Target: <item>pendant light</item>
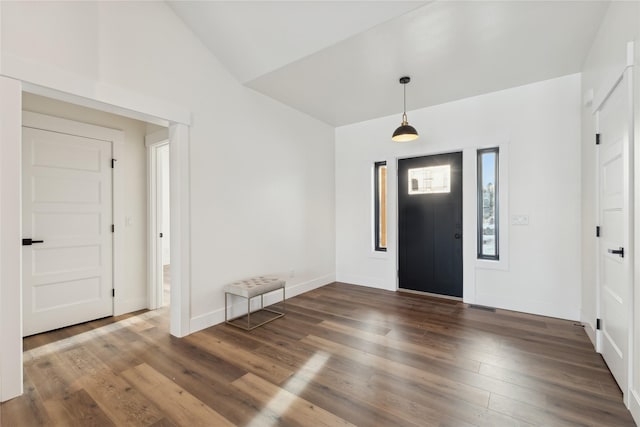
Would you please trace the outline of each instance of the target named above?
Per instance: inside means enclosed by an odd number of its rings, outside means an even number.
[[[398,142],[403,142],[412,141],[418,138],[418,133],[416,129],[412,126],[408,124],[406,113],[406,86],[410,81],[410,77],[404,76],[399,79],[399,82],[403,85],[404,95],[404,106],[401,125],[394,131],[392,138],[393,141]]]

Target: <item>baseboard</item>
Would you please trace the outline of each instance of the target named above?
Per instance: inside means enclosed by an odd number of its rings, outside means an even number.
[[[220,308],[198,316],[192,317],[190,321],[190,334],[218,324],[224,322],[225,318],[224,307]],[[335,274],[330,274],[321,277],[286,287],[286,298],[288,299],[326,285],[335,281]],[[246,313],[246,303],[242,301],[236,303],[229,307],[232,318],[236,313],[241,314]],[[280,292],[276,291],[265,296],[264,301],[265,305],[269,305],[281,301],[282,296]],[[259,297],[252,303],[252,309],[256,308],[259,303]]]
[[[506,297],[493,294],[488,294],[476,293],[475,304],[532,314],[574,321],[579,321],[580,317],[580,310],[569,308],[562,306],[552,306],[547,302],[543,301],[527,300],[518,298]]]
[[[629,403],[629,409],[636,424],[640,426],[640,394],[632,390],[631,389]]]
[[[346,274],[336,274],[336,281],[344,283],[352,284],[366,287],[396,291],[396,282],[389,283],[383,279],[376,277],[371,277],[354,275]]]
[[[597,349],[596,336],[596,330],[594,326],[589,322],[584,322],[583,320],[584,329],[586,334],[590,340],[594,348],[594,350]]]
[[[114,316],[116,316],[148,308],[147,306],[148,302],[147,297],[142,297],[140,298],[132,299],[121,301],[117,301],[114,305]]]

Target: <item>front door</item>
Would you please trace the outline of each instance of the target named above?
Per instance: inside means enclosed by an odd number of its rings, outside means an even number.
[[[602,355],[623,393],[627,394],[629,314],[631,273],[630,232],[630,165],[629,140],[630,131],[629,118],[631,117],[628,84],[628,75],[618,83],[598,112],[598,120],[600,137],[598,170],[599,174],[599,213],[600,235],[598,248],[601,332],[602,343],[601,350]]]
[[[399,288],[462,298],[462,152],[452,153],[398,160],[398,180],[399,268],[398,274]]]
[[[23,335],[29,335],[112,315],[112,171],[111,167],[112,149],[111,142],[28,127],[23,127],[22,173],[23,203],[22,207],[23,233]]]

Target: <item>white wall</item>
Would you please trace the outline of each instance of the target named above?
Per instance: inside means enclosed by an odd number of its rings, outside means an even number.
[[[635,226],[636,230],[635,245],[635,335],[630,347],[634,349],[634,378],[630,381],[632,393],[630,401],[630,409],[636,421],[640,423],[640,356],[640,288],[640,243],[640,151],[638,145],[640,135],[640,2],[611,2],[603,21],[583,66],[582,92],[584,96],[582,110],[582,246],[582,310],[581,319],[591,339],[595,342],[595,321],[597,317],[596,264],[596,240],[594,232],[597,223],[596,200],[596,168],[594,136],[595,132],[595,119],[592,113],[594,105],[588,103],[589,94],[593,93],[595,105],[599,102],[621,74],[627,63],[627,42],[636,41],[635,70],[635,159]]]
[[[124,155],[117,159],[117,167],[122,169],[125,184],[123,199],[124,203],[125,227],[118,232],[123,233],[125,254],[123,259],[124,281],[118,290],[118,306],[123,308],[126,312],[147,308],[147,279],[146,264],[147,260],[146,239],[147,223],[146,200],[146,152],[144,140],[148,124],[135,120],[31,94],[25,93],[22,100],[24,110],[124,131]]]
[[[169,111],[178,115],[190,110],[189,140],[190,246],[189,285],[190,332],[222,321],[224,303],[222,287],[228,281],[250,275],[294,270],[294,276],[288,279],[289,297],[335,279],[334,131],[331,127],[244,87],[233,78],[163,2],[0,2],[1,74],[65,92],[122,106],[143,104],[153,111]]]
[[[580,75],[576,74],[415,111],[408,112],[409,121],[422,134],[416,142],[394,144],[389,137],[400,121],[400,114],[336,129],[336,188],[337,280],[392,290],[396,290],[397,186],[395,175],[397,158],[463,150],[463,216],[464,300],[468,302],[569,319],[578,319],[580,307],[580,162]],[[475,148],[497,146],[501,148],[501,183],[507,190],[500,201],[505,210],[501,211],[502,261],[494,268],[492,262],[475,260],[476,219]],[[389,168],[388,251],[381,255],[372,252],[372,162],[386,160]],[[529,226],[509,226],[509,215],[529,215]]]
[[[333,128],[241,86],[164,4],[137,2],[67,3],[6,3],[2,2],[2,72],[27,76],[36,83],[62,87],[69,84],[74,93],[81,92],[85,82],[98,81],[120,89],[162,99],[187,108],[193,113],[190,134],[192,278],[191,299],[192,318],[199,318],[197,328],[220,320],[223,304],[222,284],[235,278],[264,272],[296,270],[290,285],[330,283],[334,275]],[[64,75],[78,76],[77,80],[60,82],[57,78]],[[207,320],[200,316],[215,315]]]
[[[21,204],[21,176],[20,172],[21,156],[20,144],[22,132],[20,124],[21,86],[19,81],[0,76],[0,246],[0,401],[5,401],[22,393],[22,306],[20,281],[22,250],[20,242],[22,235],[20,210],[13,208]]]

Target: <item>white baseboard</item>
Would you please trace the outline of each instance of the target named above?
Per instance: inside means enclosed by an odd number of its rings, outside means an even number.
[[[574,321],[580,320],[580,313],[579,309],[564,306],[559,304],[554,306],[545,301],[537,301],[533,300],[502,296],[494,294],[490,294],[476,293],[475,304],[538,315]]]
[[[218,324],[224,322],[225,318],[224,307],[220,308],[198,316],[191,318],[190,323],[190,334]],[[331,274],[286,287],[286,299],[290,298],[307,292],[325,285],[335,282],[335,274]],[[246,313],[246,302],[242,301],[235,303],[229,307],[231,317]],[[265,305],[269,305],[281,301],[282,293],[275,291],[263,297]],[[252,304],[252,309],[259,307],[258,297]]]
[[[396,282],[389,283],[383,279],[376,277],[371,277],[354,275],[346,274],[336,274],[336,281],[351,284],[373,288],[395,291],[396,289]]]
[[[629,399],[629,409],[636,424],[640,426],[640,394],[632,390],[631,389]]]
[[[584,329],[586,334],[590,340],[595,350],[597,350],[596,334],[596,330],[594,326],[589,322],[584,322],[583,320]]]
[[[116,316],[148,308],[148,301],[146,297],[137,298],[121,301],[117,301],[114,305],[114,316]]]

